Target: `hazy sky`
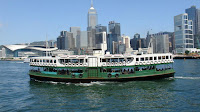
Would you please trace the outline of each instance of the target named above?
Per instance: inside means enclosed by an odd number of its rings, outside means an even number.
[[[80,26],[82,31],[86,31],[87,23],[87,14],[90,7],[90,0],[0,0],[0,45],[23,43],[46,40],[46,32],[49,40],[50,39],[56,40],[60,33],[60,31],[65,30],[69,31],[70,26]],[[185,9],[195,5],[200,9],[200,0],[94,0],[94,7],[97,11],[98,15],[98,24],[101,24],[105,26],[108,26],[109,21],[115,21],[121,23],[121,33],[129,36],[132,38],[135,33],[139,33],[142,37],[146,37],[147,30],[151,33],[156,33],[162,31],[173,31],[173,18],[174,16],[185,12]]]

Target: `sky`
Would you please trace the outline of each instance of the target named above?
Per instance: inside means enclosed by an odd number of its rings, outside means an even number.
[[[47,36],[48,40],[56,40],[60,33],[61,30],[69,31],[69,28],[75,26],[81,27],[81,31],[86,31],[87,27],[87,14],[91,4],[91,0],[0,0],[0,45],[19,44],[25,43],[29,43],[35,41],[45,41]],[[133,38],[134,34],[139,33],[143,39],[146,37],[147,31],[150,31],[150,33],[157,33],[163,31],[168,31],[173,32],[174,28],[174,24],[173,20],[174,16],[184,13],[185,9],[189,8],[193,5],[200,9],[200,0],[93,0],[94,7],[97,11],[98,15],[98,24],[108,26],[109,21],[113,21],[117,22],[121,24],[121,34],[129,36]]]

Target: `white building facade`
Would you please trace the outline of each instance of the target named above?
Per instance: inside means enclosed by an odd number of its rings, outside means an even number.
[[[188,20],[188,14],[186,13],[182,14],[181,14],[174,17],[174,27],[175,39],[175,43],[176,53],[184,54],[186,50],[193,49],[194,47],[194,41],[193,28],[193,24],[192,20]]]

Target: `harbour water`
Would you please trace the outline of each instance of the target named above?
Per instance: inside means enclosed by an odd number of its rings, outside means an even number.
[[[174,78],[171,78],[153,81],[137,81],[127,82],[121,83],[99,82],[84,84],[71,84],[48,82],[38,82],[30,80],[28,74],[29,68],[29,64],[17,61],[0,61],[0,111],[4,112],[11,111],[15,112],[18,111],[22,112],[25,111],[32,112],[39,111],[52,111],[56,112],[73,111],[128,111],[200,111],[200,60],[194,60],[175,60],[174,67],[176,73]]]

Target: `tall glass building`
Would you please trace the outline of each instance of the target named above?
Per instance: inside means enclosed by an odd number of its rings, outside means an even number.
[[[185,10],[185,11],[188,15],[188,19],[193,21],[193,34],[196,35],[197,35],[198,31],[198,9],[196,9],[196,6],[190,6],[192,7]],[[200,21],[199,20],[199,22],[200,22]]]
[[[180,53],[184,54],[186,50],[193,48],[194,48],[194,43],[193,28],[193,24],[192,20],[189,20],[188,18],[188,14],[186,13],[182,14],[181,14],[174,17],[174,25],[175,39],[175,43],[176,53]]]

